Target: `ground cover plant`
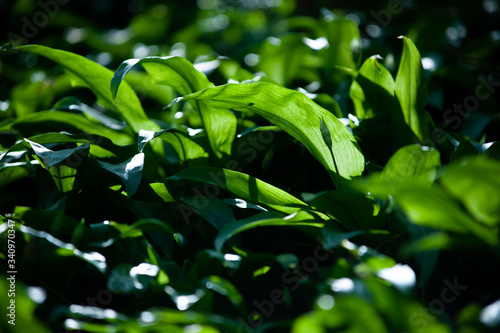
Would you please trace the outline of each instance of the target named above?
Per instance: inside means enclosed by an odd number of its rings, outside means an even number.
[[[486,0],[482,5],[459,2],[444,9],[433,5],[393,1],[331,8],[319,1],[306,5],[289,1],[198,1],[196,5],[151,1],[126,9],[105,0],[117,14],[117,29],[79,17],[80,4],[42,3],[9,32],[0,53],[0,235],[2,332],[308,332],[498,332],[500,325],[500,160],[498,97],[498,3]],[[96,5],[90,12],[105,17],[110,13]],[[430,27],[428,17],[440,17],[440,24]],[[42,25],[38,18],[43,10],[48,21]],[[64,28],[64,44],[58,30]]]

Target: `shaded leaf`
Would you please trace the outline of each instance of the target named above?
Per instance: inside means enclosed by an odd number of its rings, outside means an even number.
[[[497,226],[500,222],[500,162],[491,159],[481,158],[477,158],[457,165],[450,166],[440,178],[443,185],[452,195],[461,201],[474,218],[488,226],[492,227]]]
[[[137,190],[141,181],[144,164],[144,153],[139,153],[125,161],[116,165],[100,161],[98,161],[99,165],[103,168],[112,173],[116,174],[121,179],[124,184],[126,188],[127,194],[130,198]]]

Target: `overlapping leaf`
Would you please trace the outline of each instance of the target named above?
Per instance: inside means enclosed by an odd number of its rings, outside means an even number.
[[[298,92],[286,89],[271,83],[257,82],[255,83],[229,84],[205,89],[199,92],[179,98],[175,101],[199,100],[211,106],[245,112],[253,112],[261,115],[285,131],[304,144],[316,159],[320,161],[327,170],[337,186],[342,186],[335,173],[345,180],[360,175],[364,168],[364,158],[353,136],[341,122],[328,111],[320,107],[304,95]],[[332,145],[335,161],[332,158],[332,152],[325,143],[320,128],[321,119],[327,125],[331,133]]]

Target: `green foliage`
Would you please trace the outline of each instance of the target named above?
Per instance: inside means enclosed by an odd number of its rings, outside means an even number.
[[[0,53],[5,80],[0,89],[0,138],[0,261],[16,273],[16,327],[2,320],[0,331],[35,332],[245,332],[496,332],[499,326],[500,228],[500,159],[495,95],[496,77],[485,75],[475,82],[469,67],[447,62],[431,71],[425,61],[440,58],[421,17],[407,30],[392,6],[377,12],[364,9],[377,19],[394,21],[376,37],[368,38],[370,22],[356,23],[359,14],[323,9],[318,19],[293,10],[305,10],[298,1],[245,2],[245,7],[218,1],[198,1],[199,8],[190,10],[174,3],[150,5],[132,18],[126,29],[102,34],[94,27],[68,28],[66,51],[40,45],[4,46]],[[466,108],[443,110],[449,83],[467,85],[475,94],[459,100]],[[1,306],[7,308],[11,273],[0,271]],[[481,102],[479,112],[471,109],[472,96]],[[449,34],[448,22],[436,27],[443,35]],[[487,59],[490,51],[480,47],[477,56]],[[412,38],[402,37],[403,45],[395,37],[405,32]],[[461,83],[456,73],[467,73]]]

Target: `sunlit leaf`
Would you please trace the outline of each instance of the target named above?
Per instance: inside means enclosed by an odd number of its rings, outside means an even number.
[[[126,82],[122,88],[121,93],[116,96],[116,103],[109,89],[109,85],[114,74],[108,69],[82,56],[69,52],[38,45],[27,45],[14,48],[16,50],[33,53],[46,57],[59,64],[70,74],[75,78],[78,85],[88,87],[97,97],[99,102],[104,106],[120,113],[135,132],[138,133],[140,129],[153,130],[159,130],[158,126],[145,115],[139,100],[134,92]]]
[[[259,82],[255,83],[229,84],[206,89],[196,93],[177,99],[177,101],[186,100],[199,100],[214,107],[233,109],[238,111],[258,113],[285,131],[304,144],[309,150],[323,165],[327,170],[337,186],[341,186],[336,175],[337,171],[342,178],[349,179],[354,176],[360,175],[364,168],[364,159],[354,138],[343,124],[328,111],[320,107],[303,94],[295,91],[288,90],[271,83]],[[332,137],[332,145],[336,160],[336,168],[330,150],[324,142],[320,128],[321,120],[329,127]]]
[[[211,167],[191,167],[193,168],[184,169],[169,178],[172,180],[186,179],[216,185],[233,193],[237,197],[260,205],[265,206],[277,211],[289,214],[299,211],[301,209],[307,209],[309,206],[300,200],[284,191],[267,183],[243,173],[226,169]]]
[[[424,108],[427,103],[427,89],[420,55],[416,47],[411,40],[406,37],[402,36],[404,44],[403,52],[395,82],[395,92],[401,106],[405,120],[408,125],[416,136],[420,141],[429,138],[430,128],[428,116]]]
[[[122,83],[124,76],[136,65],[141,64],[151,76],[155,82],[172,87],[184,96],[214,85],[202,73],[195,69],[189,61],[181,57],[171,56],[173,57],[149,57],[141,59],[131,59],[123,62],[116,71],[111,82],[111,91],[114,97],[117,95],[118,89]],[[207,108],[206,105],[202,105],[195,103],[197,109],[200,113],[203,125],[207,134],[212,149],[218,158],[221,158],[223,154],[230,155],[232,142],[236,133],[236,117],[228,110],[224,110],[220,108]]]

